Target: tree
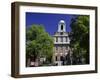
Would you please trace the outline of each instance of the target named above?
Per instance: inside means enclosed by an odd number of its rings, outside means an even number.
[[[53,52],[53,40],[51,36],[47,33],[42,25],[32,25],[31,27],[26,30],[26,55],[27,59],[31,57],[35,60],[34,61],[38,60],[39,62],[40,57],[44,57],[49,61],[51,61],[51,59]]]
[[[83,16],[77,16],[76,18],[72,19],[71,24],[72,25],[70,25],[72,30],[71,35],[71,46],[73,50],[74,62],[76,64],[83,63],[88,64],[89,62],[89,16],[85,16],[87,15]],[[83,59],[86,61],[81,60]]]

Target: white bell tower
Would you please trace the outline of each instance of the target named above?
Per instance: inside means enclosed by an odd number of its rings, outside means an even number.
[[[60,20],[60,21],[58,25],[58,32],[66,32],[66,25],[64,20]]]

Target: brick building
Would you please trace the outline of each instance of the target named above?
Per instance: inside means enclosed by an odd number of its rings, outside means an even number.
[[[55,32],[54,36],[53,34],[54,42],[54,51],[53,60],[54,64],[59,65],[57,66],[64,65],[71,64],[71,60],[70,55],[71,57],[70,45],[70,41],[69,34],[70,33],[66,32],[66,24],[64,20],[60,20],[60,22],[58,24],[58,28],[57,32]]]

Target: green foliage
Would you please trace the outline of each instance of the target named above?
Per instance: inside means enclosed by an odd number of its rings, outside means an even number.
[[[27,57],[34,56],[36,57],[34,58],[45,57],[46,57],[48,60],[50,56],[51,57],[53,53],[53,40],[51,36],[47,33],[42,25],[32,25],[31,27],[26,30],[26,51]]]
[[[31,28],[26,29],[26,40],[31,40],[29,41],[36,40],[40,33],[41,35],[42,31],[44,34],[45,31],[42,25],[33,25],[31,26],[29,27]]]
[[[89,16],[85,16],[87,15],[83,16],[78,16],[74,19],[72,19],[71,28],[72,29],[71,36],[71,46],[73,49],[73,54],[76,56],[81,57],[85,59],[85,63],[89,63]]]

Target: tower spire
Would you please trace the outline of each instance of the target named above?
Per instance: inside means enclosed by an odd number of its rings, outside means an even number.
[[[58,24],[58,32],[66,32],[66,25],[64,20],[60,20],[60,22]]]

